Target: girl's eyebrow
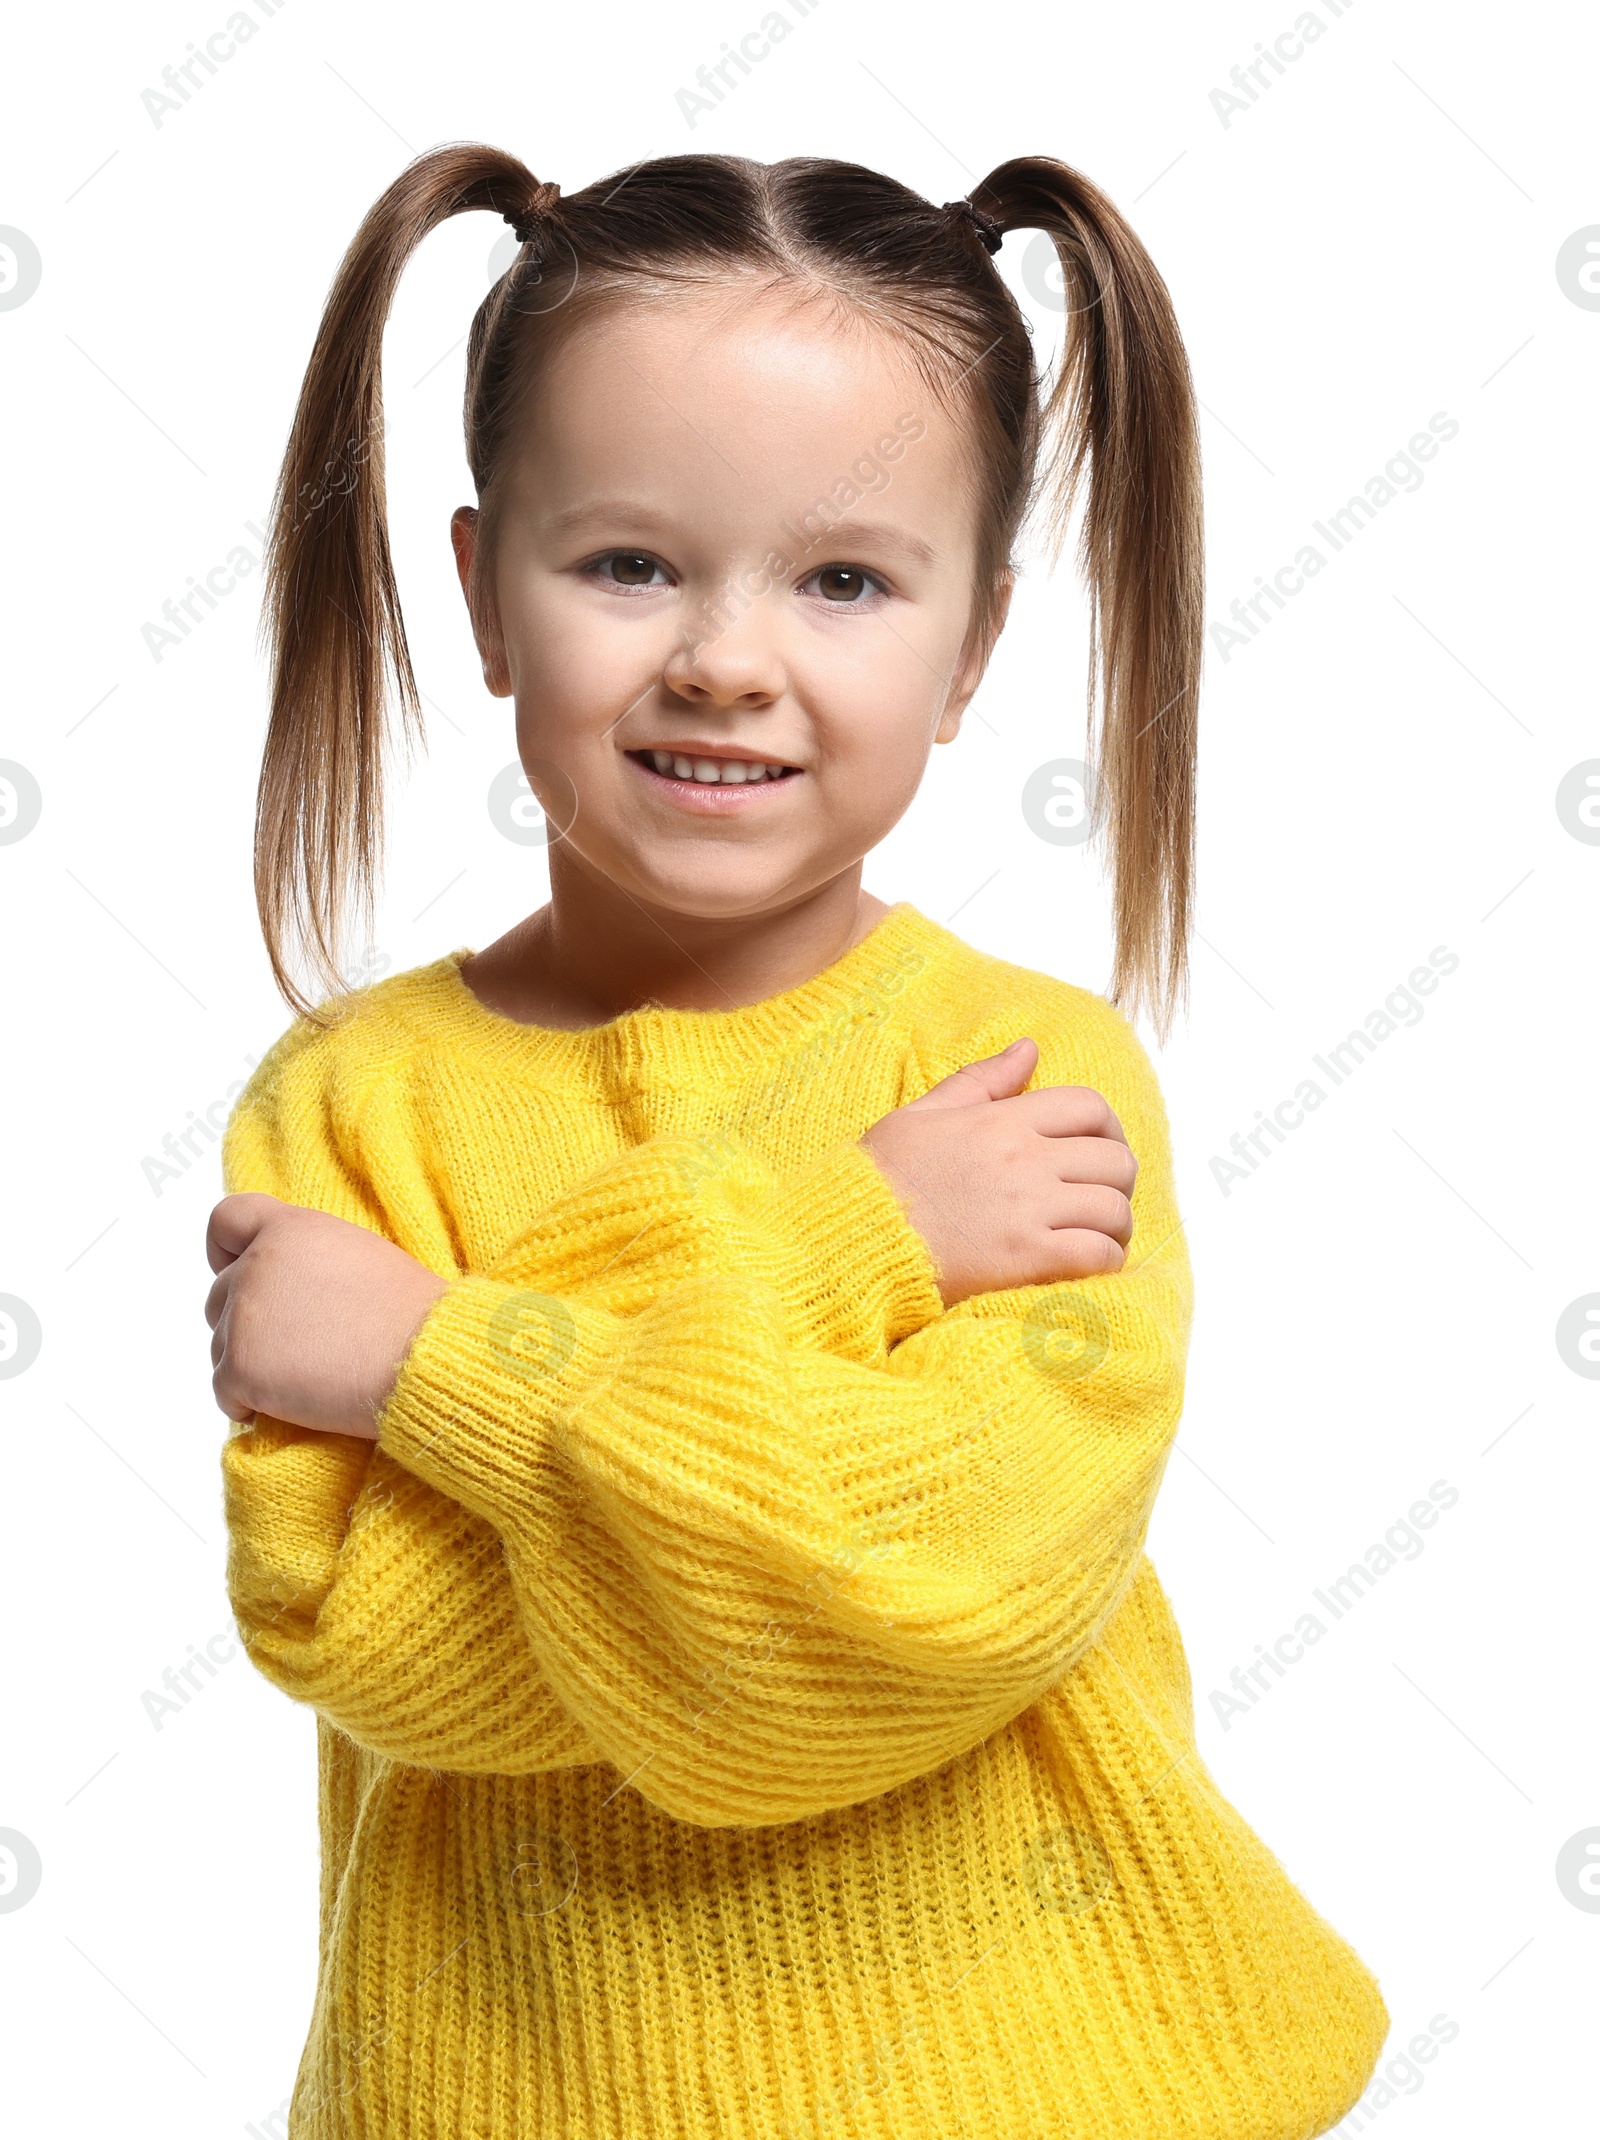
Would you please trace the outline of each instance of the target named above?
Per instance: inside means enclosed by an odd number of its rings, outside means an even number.
[[[836,525],[810,542],[809,549],[820,549],[837,540],[846,551],[853,542],[870,544],[884,552],[896,553],[915,562],[930,566],[938,562],[938,553],[923,539],[906,529],[887,523],[859,520],[846,512]]]
[[[618,521],[648,524],[660,528],[670,526],[668,518],[653,508],[638,501],[618,497],[618,499],[590,499],[568,507],[549,516],[545,524],[551,532],[564,533],[590,525],[599,526]]]

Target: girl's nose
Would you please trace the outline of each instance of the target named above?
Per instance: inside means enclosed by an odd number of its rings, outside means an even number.
[[[788,678],[774,642],[773,621],[762,600],[746,602],[740,614],[729,615],[730,601],[694,622],[665,665],[662,677],[668,688],[686,701],[724,706],[770,704],[782,695]]]

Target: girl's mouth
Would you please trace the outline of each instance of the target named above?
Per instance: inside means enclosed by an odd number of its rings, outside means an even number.
[[[624,752],[656,789],[688,808],[720,814],[744,807],[790,786],[805,776],[800,768],[761,761],[690,756],[662,749],[644,748]]]

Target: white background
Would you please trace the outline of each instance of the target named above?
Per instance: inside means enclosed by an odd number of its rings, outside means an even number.
[[[38,780],[43,815],[0,855],[11,1022],[1,1283],[41,1320],[37,1362],[5,1382],[7,1728],[0,1819],[41,1854],[38,1894],[0,1919],[9,2106],[18,2132],[277,2136],[309,2017],[317,1934],[313,1723],[236,1656],[158,1731],[142,1697],[230,1623],[203,1302],[215,1153],[155,1193],[142,1162],[228,1091],[287,1022],[261,953],[250,892],[250,827],[265,700],[250,580],[157,663],[140,629],[261,524],[327,286],[362,214],[414,151],[469,137],[505,146],[570,192],[644,156],[693,148],[866,160],[941,202],[1016,153],[1055,153],[1093,177],[1131,218],[1172,290],[1203,404],[1210,620],[1220,621],[1439,410],[1460,426],[1429,466],[1242,650],[1208,653],[1200,768],[1200,882],[1190,1015],[1158,1050],[1198,1291],[1187,1410],[1149,1540],[1193,1663],[1202,1750],[1231,1798],[1380,1977],[1400,2049],[1438,2013],[1460,2033],[1372,2122],[1394,2136],[1571,2133],[1583,2101],[1600,1921],[1557,1886],[1557,1852],[1599,1821],[1590,1586],[1598,1387],[1557,1351],[1561,1311],[1600,1288],[1592,1128],[1596,847],[1563,827],[1557,784],[1600,750],[1593,677],[1594,378],[1600,319],[1557,284],[1558,249],[1600,215],[1592,145],[1598,36],[1587,10],[1356,3],[1227,126],[1210,94],[1295,21],[1295,0],[1193,8],[821,6],[692,132],[675,93],[761,19],[763,0],[618,12],[459,4],[425,12],[292,0],[158,128],[140,94],[226,21],[229,0],[43,12],[12,28],[1,219],[39,247],[39,289],[0,318],[7,440],[5,758]],[[449,510],[473,496],[461,449],[462,341],[503,225],[475,214],[430,236],[404,278],[386,348],[392,529],[431,743],[398,803],[374,959],[392,970],[486,941],[543,898],[542,855],[494,832],[484,794],[513,753],[508,704],[485,696],[447,546]],[[865,879],[1006,958],[1103,990],[1111,970],[1100,852],[1034,838],[1018,799],[1037,765],[1082,751],[1083,603],[1069,564],[1028,578],[980,699]],[[1225,1730],[1209,1699],[1441,1478],[1460,1500],[1326,1637]],[[1460,960],[1423,1008],[1227,1195],[1211,1165],[1440,944]]]

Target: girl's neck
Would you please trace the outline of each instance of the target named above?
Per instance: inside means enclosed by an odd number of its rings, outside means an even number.
[[[557,846],[551,850],[551,901],[462,965],[462,976],[484,1007],[519,1022],[571,1030],[593,1027],[648,1004],[684,1009],[727,1010],[798,987],[837,961],[873,928],[889,907],[860,886],[861,863],[779,912],[710,919],[651,908],[607,881],[596,878]]]

